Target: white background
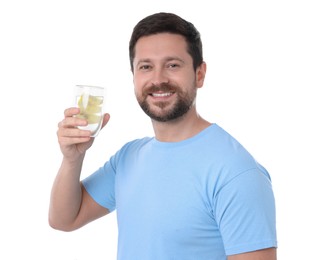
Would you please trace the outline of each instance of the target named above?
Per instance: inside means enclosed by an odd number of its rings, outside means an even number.
[[[63,0],[52,1],[40,0],[5,0],[0,2],[0,64],[1,108],[0,219],[0,259],[70,260],[105,259],[116,259],[116,215],[112,214],[77,231],[68,233],[53,230],[48,225],[47,217],[50,189],[61,160],[56,136],[57,124],[62,118],[63,110],[72,104],[72,89],[75,84],[90,84],[106,86],[108,95],[107,111],[111,113],[111,121],[101,133],[86,157],[83,176],[87,176],[128,140],[153,134],[149,119],[143,113],[135,101],[128,57],[128,43],[133,26],[142,18],[155,12],[164,11],[174,12],[194,23],[201,33],[204,46],[204,55],[208,68],[205,86],[198,93],[198,109],[203,117],[222,126],[242,143],[271,174],[277,203],[277,217],[279,248],[278,253],[279,259],[325,259],[329,257],[330,230],[330,185],[328,177],[331,173],[330,160],[331,130],[330,123],[331,25],[329,1],[314,0],[246,1],[167,1],[143,0],[139,1]]]

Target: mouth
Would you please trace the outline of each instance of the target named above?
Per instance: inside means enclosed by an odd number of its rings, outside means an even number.
[[[164,84],[157,85],[153,85],[149,87],[149,88],[145,90],[145,97],[149,96],[155,100],[159,100],[160,101],[164,100],[165,101],[169,99],[174,96],[177,92],[177,88],[167,83],[162,83]]]
[[[161,98],[168,97],[174,94],[174,92],[161,92],[163,93],[157,92],[159,93],[150,93],[150,95],[157,98]]]

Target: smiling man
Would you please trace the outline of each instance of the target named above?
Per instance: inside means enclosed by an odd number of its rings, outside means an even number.
[[[147,115],[151,117],[154,121],[168,122],[181,117],[189,112],[194,112],[196,94],[198,88],[202,86],[206,69],[204,62],[198,69],[197,76],[193,66],[193,62],[192,58],[187,52],[185,38],[180,35],[168,33],[163,33],[154,35],[142,37],[138,41],[135,48],[136,52],[136,56],[133,63],[135,91],[138,102]]]
[[[53,228],[68,231],[75,230],[92,221],[116,210],[118,222],[118,260],[184,260],[188,259],[225,260],[276,260],[276,246],[275,203],[269,174],[238,141],[218,125],[202,118],[197,111],[196,104],[197,90],[203,86],[206,73],[206,64],[203,59],[200,35],[193,24],[174,14],[168,13],[156,13],[141,20],[133,30],[129,47],[130,60],[136,98],[142,109],[151,119],[155,136],[133,140],[127,143],[101,167],[84,180],[79,180],[85,153],[93,142],[89,132],[76,128],[87,123],[84,119],[74,117],[80,110],[76,108],[65,109],[65,117],[59,124],[58,139],[63,156],[63,160],[52,189],[49,216],[49,223]],[[108,123],[110,116],[105,113],[103,127]]]

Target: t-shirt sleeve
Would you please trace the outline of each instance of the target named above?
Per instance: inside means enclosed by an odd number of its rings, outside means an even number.
[[[270,179],[267,174],[256,168],[241,173],[234,178],[221,188],[215,197],[214,205],[215,217],[219,227],[224,243],[225,252],[228,255],[243,253],[271,247],[277,247],[275,211],[275,202]]]
[[[91,175],[84,179],[82,182],[86,190],[89,194],[97,203],[106,208],[111,212],[111,211],[115,210],[116,206],[115,193],[115,170],[113,165],[114,156],[109,161],[105,163],[103,167],[101,167],[95,172]]]

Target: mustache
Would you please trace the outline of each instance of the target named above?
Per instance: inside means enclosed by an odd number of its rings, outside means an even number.
[[[147,88],[146,88],[144,92],[146,93],[150,93],[159,91],[166,92],[173,92],[177,90],[177,87],[172,84],[168,83],[163,83],[159,84],[154,84]]]

